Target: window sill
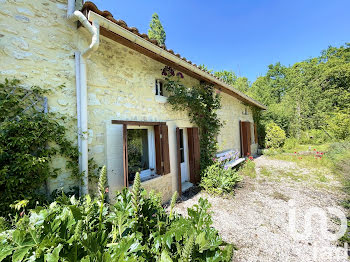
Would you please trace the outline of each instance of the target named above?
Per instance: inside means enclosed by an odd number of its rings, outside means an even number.
[[[161,175],[155,174],[151,174],[146,176],[140,177],[141,183],[148,181],[149,181],[156,178],[161,177]],[[132,188],[133,184],[134,181],[131,181],[133,182],[129,184],[129,188]]]
[[[167,97],[159,95],[155,95],[155,98],[156,102],[161,103],[166,103],[167,101]]]
[[[156,174],[155,174],[152,174],[145,176],[141,178],[141,182],[149,181],[150,180],[161,176]]]

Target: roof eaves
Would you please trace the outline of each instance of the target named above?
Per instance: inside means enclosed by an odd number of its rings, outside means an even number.
[[[149,38],[147,34],[141,34],[136,27],[129,27],[124,20],[118,20],[114,19],[113,15],[108,11],[103,11],[99,10],[97,6],[93,2],[88,1],[83,4],[82,11],[87,17],[88,12],[91,11],[99,15],[130,32],[148,42],[160,48],[188,64],[191,65],[193,71],[195,72],[199,70],[207,75],[210,80],[215,82],[218,85],[228,89],[235,93],[239,96],[253,104],[258,107],[265,110],[267,109],[267,107],[254,99],[241,92],[235,88],[229,85],[216,76],[212,73],[204,69],[188,60],[184,57],[177,53],[177,54],[171,49],[167,49],[164,45],[160,45],[157,41]]]

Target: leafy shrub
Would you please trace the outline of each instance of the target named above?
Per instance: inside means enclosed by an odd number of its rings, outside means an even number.
[[[335,112],[337,113],[334,113],[326,119],[326,128],[331,135],[336,139],[342,140],[349,139],[350,139],[350,115],[345,113],[339,112]]]
[[[234,188],[239,181],[241,181],[241,178],[236,171],[231,168],[225,169],[219,161],[215,161],[212,165],[207,167],[202,174],[201,179],[201,185],[208,193],[212,194],[216,194],[220,195],[224,193],[233,193]]]
[[[210,206],[207,200],[200,199],[198,205],[188,209],[188,219],[174,213],[173,209],[176,197],[173,197],[170,214],[166,213],[162,207],[160,197],[154,194],[149,195],[141,188],[139,173],[136,176],[132,191],[125,189],[117,194],[115,205],[109,205],[105,203],[105,196],[106,170],[104,166],[101,172],[98,189],[99,193],[98,198],[93,199],[88,195],[83,199],[77,200],[74,196],[69,198],[64,195],[47,207],[38,207],[19,219],[12,229],[0,233],[0,260],[11,261],[163,261],[232,261],[233,246],[224,243],[215,229],[211,227],[212,223],[211,214],[207,212]]]
[[[316,144],[316,145],[324,143],[329,141],[330,139],[329,135],[323,130],[317,129],[310,129],[312,130],[303,131],[299,140],[300,143],[303,144]]]
[[[272,122],[269,122],[266,126],[266,137],[265,139],[266,147],[271,148],[277,148],[283,145],[284,141],[285,141],[286,137],[285,131],[279,127],[276,123]]]
[[[57,115],[50,113],[45,113],[43,109],[42,100],[45,91],[37,87],[33,87],[29,90],[22,88],[18,80],[9,81],[5,79],[5,83],[0,83],[0,217],[11,211],[9,206],[16,200],[28,199],[32,207],[39,200],[44,201],[44,197],[37,192],[44,184],[47,178],[58,174],[59,169],[50,168],[50,162],[55,156],[60,155],[67,159],[67,165],[74,175],[79,175],[77,160],[78,160],[78,148],[73,143],[66,138],[66,128],[61,124],[62,118]]]
[[[292,149],[296,147],[298,143],[298,140],[296,138],[290,137],[291,138],[287,138],[284,142],[283,147],[283,149],[288,150]]]

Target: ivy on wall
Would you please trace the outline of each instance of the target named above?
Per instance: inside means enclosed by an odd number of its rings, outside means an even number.
[[[173,110],[180,111],[185,111],[187,112],[191,122],[198,126],[200,131],[200,165],[202,170],[213,163],[213,157],[217,151],[217,136],[222,126],[222,124],[217,114],[217,110],[221,108],[221,101],[220,94],[215,92],[213,85],[204,82],[197,86],[190,88],[186,87],[181,81],[183,75],[181,72],[175,73],[171,67],[165,66],[161,73],[165,78],[165,89],[169,92],[168,103],[172,106]]]
[[[66,136],[67,129],[63,122],[66,119],[58,114],[45,112],[42,106],[43,96],[48,92],[35,86],[28,90],[20,86],[19,80],[6,81],[0,84],[0,216],[5,215],[10,211],[10,205],[17,200],[21,200],[25,199],[29,200],[29,205],[33,206],[37,200],[45,201],[45,194],[40,195],[38,189],[42,188],[48,178],[58,176],[60,169],[51,168],[51,162],[53,158],[59,155],[65,158],[67,162],[66,166],[74,177],[79,179],[80,175],[78,165],[78,149]]]

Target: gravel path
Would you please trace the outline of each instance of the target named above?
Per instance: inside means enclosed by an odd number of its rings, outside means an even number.
[[[176,212],[186,215],[188,207],[196,203],[201,196],[208,199],[212,205],[214,227],[218,229],[224,240],[230,243],[234,243],[237,248],[233,261],[260,261],[279,261],[283,262],[296,261],[300,262],[313,261],[347,261],[344,248],[337,246],[337,242],[329,240],[320,233],[319,219],[315,215],[312,221],[313,228],[312,233],[308,238],[300,240],[294,240],[289,230],[289,213],[291,209],[289,200],[294,200],[294,205],[298,232],[302,232],[304,228],[304,215],[310,208],[317,207],[327,212],[327,207],[335,207],[342,210],[339,204],[343,196],[337,188],[336,181],[333,187],[320,187],[303,180],[288,177],[281,179],[281,175],[287,171],[300,174],[304,177],[308,173],[303,168],[299,168],[295,163],[281,160],[271,160],[264,156],[255,159],[257,175],[255,178],[245,177],[241,185],[236,191],[236,195],[232,198],[213,197],[201,192],[177,204]],[[339,228],[336,218],[328,213],[327,231],[336,232]],[[262,169],[269,170],[269,175],[260,173]]]

